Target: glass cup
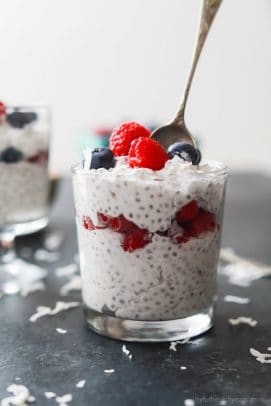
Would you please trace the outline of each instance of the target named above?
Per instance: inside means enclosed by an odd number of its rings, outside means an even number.
[[[50,121],[50,113],[48,107],[40,106],[1,106],[0,113],[0,290],[5,294],[15,293],[19,290],[18,279],[22,271],[25,275],[28,269],[23,262],[15,259],[14,240],[16,236],[35,232],[45,227],[48,222],[48,210],[49,204],[48,199],[49,185],[48,168]]]
[[[119,340],[148,342],[171,341],[196,336],[210,329],[213,323],[214,306],[217,293],[217,269],[220,246],[227,168],[221,164],[214,163],[209,167],[201,166],[197,169],[183,171],[179,174],[169,174],[168,181],[157,176],[145,177],[139,168],[140,176],[122,173],[113,176],[113,171],[100,170],[85,171],[79,163],[72,168],[77,229],[82,280],[82,292],[85,315],[89,327],[96,332]]]

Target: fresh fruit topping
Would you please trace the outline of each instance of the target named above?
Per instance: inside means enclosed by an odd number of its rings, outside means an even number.
[[[150,137],[151,132],[147,129],[141,125],[135,122],[125,122],[113,130],[110,139],[110,147],[113,152],[115,156],[127,156],[131,145],[132,141],[140,137]]]
[[[25,112],[15,111],[7,115],[7,118],[6,116],[7,121],[12,127],[17,128],[22,128],[31,123],[37,120],[37,114],[34,112]]]
[[[4,116],[6,113],[6,107],[4,103],[0,101],[0,116]]]
[[[169,146],[167,151],[170,158],[171,159],[175,156],[177,156],[188,162],[192,162],[193,165],[197,165],[200,163],[201,159],[201,152],[192,145],[184,142],[177,142]]]
[[[211,232],[215,231],[216,227],[215,218],[214,214],[213,214],[202,209],[200,209],[199,212],[198,216],[191,222],[187,228],[188,233],[192,236],[194,237],[198,237],[202,232],[211,231]]]
[[[169,158],[166,152],[162,146],[156,141],[146,137],[140,137],[132,142],[129,152],[128,159],[129,166],[133,168],[136,167],[148,168],[154,170],[158,170],[162,169]]]
[[[27,159],[29,163],[35,163],[40,164],[47,163],[48,159],[48,151],[40,151],[40,152],[32,156]]]
[[[136,230],[132,230],[126,234],[125,234],[124,238],[122,242],[122,246],[124,250],[124,251],[131,252],[137,249],[145,247],[145,246],[151,242],[151,237],[148,231],[149,230],[141,229],[134,229]]]
[[[115,161],[113,153],[110,149],[106,148],[95,148],[91,153],[91,157],[90,168],[86,168],[89,169],[97,169],[102,168],[109,169],[115,166]]]
[[[82,223],[85,229],[90,230],[92,231],[96,229],[96,228],[91,219],[89,216],[83,216]]]
[[[199,209],[198,208],[197,202],[194,200],[193,200],[187,204],[184,206],[183,206],[181,210],[177,212],[176,217],[177,222],[181,225],[184,223],[186,223],[192,221],[198,214]]]
[[[0,161],[2,161],[8,164],[12,163],[16,163],[22,160],[23,159],[23,155],[21,151],[16,149],[13,147],[9,147],[0,153]]]
[[[102,213],[98,213],[98,218],[102,224],[106,226],[116,232],[123,233],[127,232],[128,231],[137,227],[135,224],[127,219],[122,215],[115,217],[109,216]]]

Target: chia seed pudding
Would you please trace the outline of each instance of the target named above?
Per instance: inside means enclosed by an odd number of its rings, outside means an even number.
[[[48,122],[43,115],[44,111],[42,107],[33,109],[6,107],[0,102],[0,193],[1,197],[0,202],[0,228],[9,225],[20,224],[32,221],[46,216],[48,208],[48,142],[49,135]]]
[[[88,169],[91,158],[86,156],[84,163],[73,167],[73,179],[82,281],[82,290],[83,300],[86,307],[97,312],[124,319],[146,321],[162,321],[180,319],[194,315],[213,306],[216,293],[216,278],[222,221],[226,175],[224,165],[214,162],[206,162],[197,166],[185,161],[176,156],[166,162],[165,166],[159,170],[129,167],[126,157],[117,157],[113,168]]]

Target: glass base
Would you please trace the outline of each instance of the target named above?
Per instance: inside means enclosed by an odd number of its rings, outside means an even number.
[[[134,342],[166,342],[180,340],[197,336],[205,332],[211,328],[213,324],[213,314],[214,310],[212,306],[195,315],[179,319],[163,321],[138,321],[119,318],[95,311],[85,306],[84,309],[86,320],[89,328],[95,332],[108,337],[120,340]]]
[[[49,220],[48,216],[45,216],[38,219],[29,221],[28,222],[20,223],[11,226],[14,228],[15,234],[17,236],[25,235],[33,233],[41,230],[47,226],[49,221]]]

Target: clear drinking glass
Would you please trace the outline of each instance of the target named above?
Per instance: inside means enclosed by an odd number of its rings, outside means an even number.
[[[1,106],[0,113],[0,293],[10,294],[15,293],[19,290],[18,279],[22,274],[26,275],[31,268],[15,257],[14,240],[16,236],[35,232],[45,227],[48,222],[48,199],[49,185],[48,168],[50,121],[50,112],[48,107],[42,106]]]
[[[206,331],[212,326],[214,307],[217,291],[216,284],[227,170],[222,164],[214,163],[209,169],[185,171],[171,179],[171,188],[165,180],[155,177],[138,180],[136,177],[123,174],[112,176],[106,170],[85,171],[79,163],[72,168],[82,283],[82,292],[86,321],[91,329],[101,334],[118,339],[130,341],[170,341],[196,336]]]

